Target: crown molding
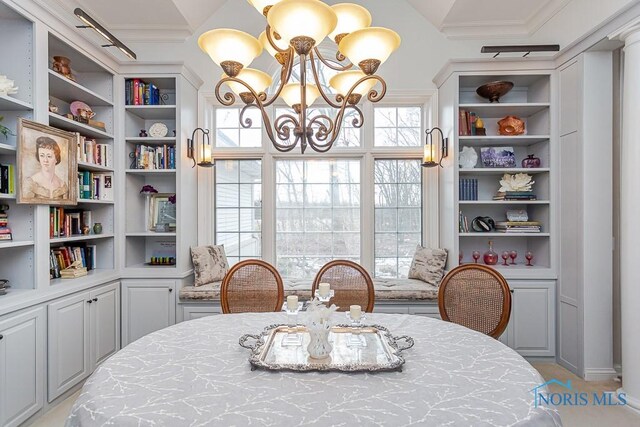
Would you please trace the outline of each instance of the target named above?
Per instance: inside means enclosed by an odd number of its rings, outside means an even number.
[[[527,58],[500,58],[480,59],[474,58],[449,60],[433,78],[433,81],[439,89],[452,74],[457,72],[464,73],[475,73],[482,72],[499,74],[506,71],[527,73],[542,72],[556,69],[555,62],[551,59]]]

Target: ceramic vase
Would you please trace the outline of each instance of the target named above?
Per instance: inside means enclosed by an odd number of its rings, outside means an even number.
[[[94,234],[101,234],[103,230],[102,225],[101,223],[97,222],[95,224],[94,222],[93,228]]]
[[[323,359],[329,356],[332,350],[332,346],[329,342],[330,323],[326,320],[325,322],[319,323],[313,322],[308,325],[308,329],[310,337],[310,341],[307,347],[307,351],[311,359]]]

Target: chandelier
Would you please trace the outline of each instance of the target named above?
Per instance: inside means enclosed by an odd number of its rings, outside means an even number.
[[[240,125],[245,128],[251,127],[252,120],[244,115],[248,109],[257,108],[261,115],[269,139],[278,151],[289,152],[299,144],[303,154],[308,146],[318,152],[327,152],[337,139],[347,112],[356,112],[351,124],[358,129],[362,126],[364,118],[358,104],[365,95],[370,102],[379,102],[386,94],[386,82],[375,74],[380,66],[400,44],[400,37],[395,31],[380,27],[371,27],[371,15],[365,8],[357,4],[343,3],[330,6],[319,0],[248,0],[267,20],[266,30],[257,38],[242,31],[230,29],[216,29],[206,32],[199,37],[198,44],[224,72],[215,88],[215,96],[222,105],[231,107],[236,101],[236,94],[244,104],[240,114]],[[272,78],[265,72],[247,67],[264,49],[281,64],[279,85],[269,97],[265,91],[272,85]],[[319,80],[317,61],[338,72],[328,83],[335,93],[325,93]],[[280,97],[295,113],[284,113],[275,119],[272,126],[266,109]],[[320,97],[336,111],[333,119],[322,113],[311,118],[307,109]],[[328,36],[337,46],[335,60],[326,60],[317,47]],[[295,65],[299,67],[300,82],[290,82]],[[310,65],[313,84],[307,83],[307,60]],[[373,88],[378,83],[382,86],[379,90]]]

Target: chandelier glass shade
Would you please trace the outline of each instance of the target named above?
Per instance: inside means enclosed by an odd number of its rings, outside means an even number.
[[[240,125],[248,129],[252,124],[251,119],[244,117],[247,110],[253,108],[259,109],[268,136],[277,151],[289,152],[299,144],[303,154],[308,146],[318,152],[327,152],[338,138],[346,112],[353,110],[355,114],[351,124],[357,128],[362,126],[364,118],[358,104],[365,95],[370,102],[379,102],[386,94],[386,82],[375,74],[380,66],[400,44],[400,37],[393,30],[371,26],[371,14],[361,5],[345,3],[330,6],[319,0],[248,0],[267,20],[266,29],[257,39],[245,32],[229,29],[214,29],[201,35],[197,43],[224,72],[215,89],[216,98],[223,106],[232,106],[238,95],[245,105],[240,114]],[[267,90],[272,84],[271,76],[259,70],[247,68],[263,49],[276,59],[281,66],[278,86],[267,96]],[[266,108],[273,104],[280,97],[295,113],[285,113],[273,120],[273,128]],[[323,114],[310,117],[307,109],[320,98],[330,107],[336,110],[335,116],[331,118]],[[339,72],[328,81],[333,92],[324,90],[319,78],[318,63]],[[317,46],[327,38],[338,48],[334,59],[328,60],[323,57]],[[299,73],[299,82],[291,82],[295,67]]]

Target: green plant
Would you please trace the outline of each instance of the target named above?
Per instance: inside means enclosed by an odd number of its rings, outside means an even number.
[[[0,124],[0,133],[4,135],[5,137],[5,139],[7,139],[9,135],[15,135],[10,129]],[[0,122],[5,118],[2,116],[0,116]]]

